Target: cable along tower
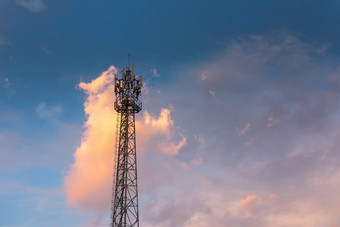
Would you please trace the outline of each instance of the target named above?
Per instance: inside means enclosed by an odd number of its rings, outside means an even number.
[[[139,98],[141,94],[142,83],[142,76],[135,78],[134,71],[134,65],[130,68],[130,62],[128,68],[125,66],[124,70],[122,70],[122,78],[118,78],[115,75],[115,94],[116,98],[114,104],[114,108],[117,113],[116,141],[114,169],[113,192],[112,206],[111,225],[113,227],[139,227],[138,195],[137,178],[136,140],[135,129],[135,114],[141,111],[142,107],[142,104]]]

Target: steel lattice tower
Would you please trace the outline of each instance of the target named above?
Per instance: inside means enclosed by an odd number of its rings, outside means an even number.
[[[142,76],[139,78],[135,78],[134,73],[134,66],[133,63],[131,69],[126,67],[122,71],[122,78],[118,79],[115,75],[115,93],[116,97],[114,107],[117,113],[116,150],[114,169],[113,195],[112,206],[111,227],[139,227],[138,195],[137,178],[136,142],[135,129],[135,114],[141,111],[142,107],[142,102],[138,99],[141,94],[142,80]]]

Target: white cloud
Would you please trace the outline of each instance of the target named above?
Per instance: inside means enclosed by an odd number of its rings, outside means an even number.
[[[39,118],[47,118],[54,119],[59,116],[62,112],[62,107],[57,105],[48,106],[45,102],[40,102],[36,108],[36,112]]]
[[[153,68],[152,70],[153,76],[158,77],[160,77],[159,73],[157,72],[156,68]]]
[[[4,87],[5,89],[9,89],[11,85],[11,83],[8,77],[4,77],[6,78],[0,79],[0,86]]]
[[[47,6],[45,4],[42,0],[15,0],[15,3],[20,6],[21,6],[34,13],[38,13],[47,10]]]
[[[8,78],[5,78],[4,81],[4,86],[5,88],[9,88],[9,87],[11,84]]]

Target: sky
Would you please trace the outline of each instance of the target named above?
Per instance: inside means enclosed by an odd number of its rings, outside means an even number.
[[[109,0],[93,1],[85,0],[0,0],[0,226],[9,227],[109,226],[112,186],[116,117],[113,107],[114,97],[113,79],[128,62],[128,53],[135,66],[135,73],[143,76],[144,82],[142,94],[143,110],[136,116],[140,226],[151,227],[195,226],[262,227],[340,227],[340,221],[340,39],[340,2],[335,0],[293,0],[277,1],[261,0],[131,1]]]

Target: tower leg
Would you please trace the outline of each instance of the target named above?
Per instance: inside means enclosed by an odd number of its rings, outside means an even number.
[[[120,123],[118,151],[115,186],[114,189],[113,216],[112,214],[112,227],[139,226],[138,198],[137,177],[136,143],[135,132],[135,113],[130,113],[128,110],[120,114]]]

